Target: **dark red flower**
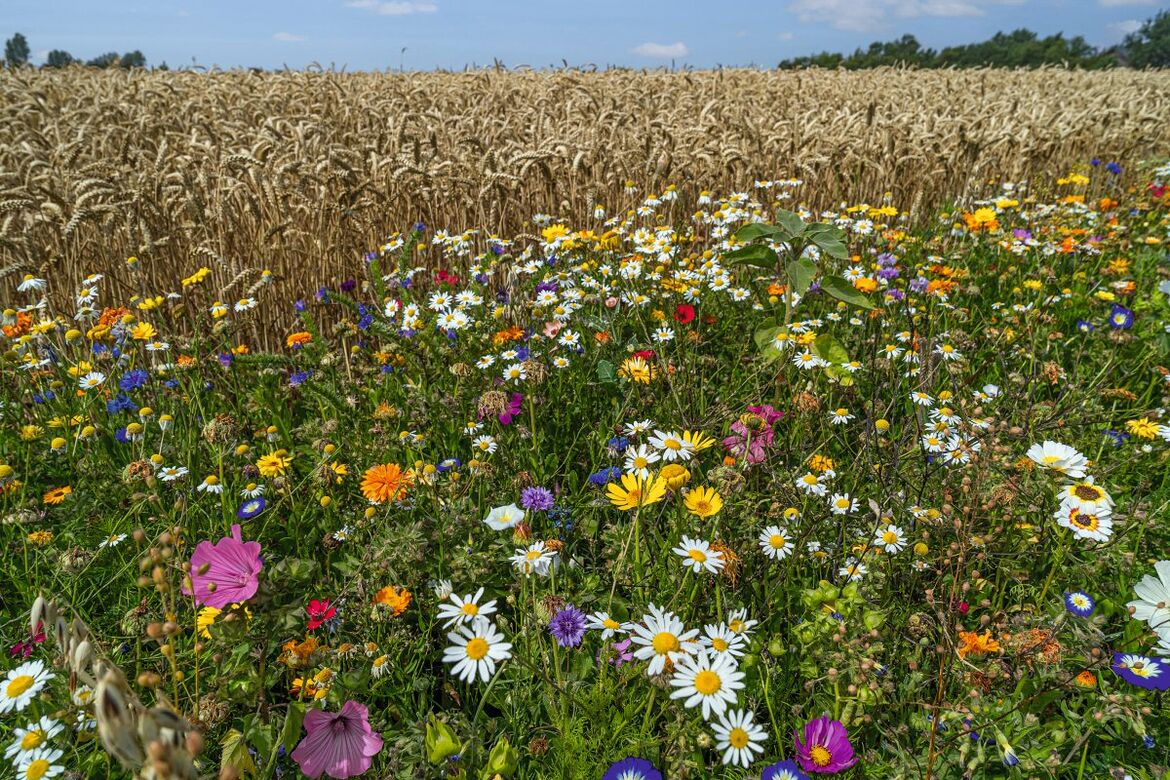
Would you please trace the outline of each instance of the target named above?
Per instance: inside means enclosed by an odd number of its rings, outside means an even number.
[[[640,358],[644,360],[650,360],[654,358],[655,354],[653,350],[643,350],[632,353],[632,357]]]
[[[306,608],[306,610],[310,618],[308,625],[308,629],[313,630],[319,628],[323,623],[336,615],[336,608],[331,606],[331,601],[327,599],[323,600],[319,600],[313,599]]]
[[[695,316],[695,310],[693,306],[689,304],[679,304],[676,308],[673,316],[676,321],[682,324],[687,324],[694,320]]]

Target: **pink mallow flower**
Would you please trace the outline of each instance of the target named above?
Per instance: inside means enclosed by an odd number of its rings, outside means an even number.
[[[797,760],[805,771],[816,773],[835,773],[853,766],[857,761],[845,727],[841,722],[832,719],[826,715],[808,722],[804,727],[803,732],[804,739],[803,744],[797,731],[793,732]]]
[[[359,702],[348,700],[337,714],[319,710],[311,710],[306,713],[303,724],[307,733],[292,752],[292,757],[298,764],[302,773],[310,778],[319,778],[322,774],[340,780],[361,775],[371,767],[373,757],[384,747],[382,737],[373,731],[369,725],[367,708]]]
[[[774,437],[773,425],[783,417],[783,413],[775,409],[770,405],[748,406],[748,412],[731,425],[732,434],[723,440],[723,444],[731,454],[738,458],[744,458],[751,464],[762,463],[766,456],[766,450],[773,445]]]
[[[197,604],[223,609],[231,604],[248,601],[258,590],[258,574],[263,566],[260,558],[261,546],[257,541],[243,542],[240,525],[234,524],[232,528],[232,536],[223,538],[215,544],[207,540],[200,542],[192,555],[190,573],[191,589],[184,583],[183,590],[184,595],[192,595],[192,588]]]

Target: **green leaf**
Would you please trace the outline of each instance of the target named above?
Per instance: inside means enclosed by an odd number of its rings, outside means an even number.
[[[800,237],[806,228],[806,225],[799,215],[793,212],[782,209],[778,209],[776,213],[776,221],[791,237]]]
[[[294,701],[289,703],[288,712],[284,722],[281,734],[281,743],[287,752],[291,753],[302,737],[302,728],[305,710],[304,702]]]
[[[822,279],[820,288],[833,297],[860,308],[871,310],[875,308],[873,303],[843,278],[834,276],[827,276]]]
[[[847,237],[842,230],[833,225],[825,223],[815,223],[806,229],[804,237],[815,245],[824,253],[836,259],[843,260],[848,259]]]
[[[832,335],[828,333],[822,333],[813,341],[812,350],[813,354],[831,364],[825,368],[825,373],[833,380],[844,386],[851,386],[854,382],[852,375],[841,366],[850,361],[848,353],[844,346]]]
[[[248,751],[248,745],[242,732],[232,729],[225,736],[220,744],[222,749],[221,760],[221,771],[225,769],[233,769],[242,775],[255,775],[257,770],[254,762]]]
[[[813,262],[806,258],[787,263],[786,270],[788,280],[793,290],[800,295],[804,295],[810,287],[818,270]]]
[[[724,260],[735,264],[756,266],[773,272],[778,265],[778,257],[775,251],[769,247],[759,244],[751,244],[732,251],[724,255]]]
[[[779,240],[783,240],[786,235],[782,229],[776,226],[763,223],[751,223],[742,227],[736,231],[735,236],[736,240],[741,243],[746,244],[761,238],[771,238]]]
[[[606,384],[615,383],[617,379],[615,366],[612,362],[603,359],[598,361],[596,368],[596,373],[599,381]]]
[[[782,352],[774,341],[776,335],[785,332],[785,328],[770,318],[763,323],[753,334],[753,338],[763,358],[765,363],[770,363],[782,357]]]

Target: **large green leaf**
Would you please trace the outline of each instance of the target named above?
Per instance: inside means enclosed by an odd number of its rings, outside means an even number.
[[[305,711],[305,706],[303,702],[294,701],[289,703],[288,710],[281,732],[281,741],[287,753],[291,753],[302,737],[302,728]]]
[[[763,223],[750,223],[738,229],[735,234],[736,240],[741,243],[746,244],[761,238],[769,238],[779,240],[783,240],[788,236],[780,227]]]
[[[847,281],[841,277],[827,276],[821,280],[821,289],[833,297],[860,308],[871,310],[875,308],[874,304]]]
[[[774,319],[769,318],[762,323],[753,334],[753,339],[765,363],[770,363],[782,357],[782,352],[775,342],[775,337],[779,334],[786,332],[784,326],[777,324]]]
[[[732,251],[724,255],[724,260],[735,264],[750,265],[773,271],[778,267],[778,257],[775,251],[768,247],[761,244],[752,244]]]
[[[827,223],[816,223],[807,227],[803,237],[815,245],[823,252],[836,259],[844,260],[848,258],[847,238],[844,232],[835,226]]]
[[[598,361],[596,368],[596,374],[600,382],[605,384],[617,382],[616,370],[613,363],[603,359]]]
[[[793,237],[798,237],[802,235],[806,229],[806,225],[799,215],[793,212],[782,209],[778,209],[776,213],[776,221],[787,233]]]
[[[810,287],[817,273],[817,269],[814,263],[806,257],[796,261],[789,262],[786,267],[788,281],[794,291],[800,295],[804,295]]]
[[[829,363],[824,372],[833,380],[844,386],[851,386],[854,382],[850,372],[843,368],[843,364],[851,362],[846,349],[831,333],[821,333],[813,342],[811,352]]]

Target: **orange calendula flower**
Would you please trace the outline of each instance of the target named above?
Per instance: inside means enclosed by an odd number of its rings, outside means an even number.
[[[406,493],[411,483],[408,475],[404,474],[399,464],[389,463],[373,466],[365,472],[361,486],[362,493],[369,501],[377,503],[385,503],[401,499]]]
[[[1085,670],[1076,675],[1075,682],[1078,687],[1089,689],[1095,688],[1097,684],[1097,679],[1095,674],[1089,670]]]
[[[67,496],[73,492],[71,486],[62,486],[64,487],[55,488],[45,493],[43,497],[44,504],[51,505],[58,505],[64,502]]]
[[[981,656],[987,653],[1002,651],[999,642],[992,638],[989,630],[981,634],[974,632],[959,632],[959,639],[961,644],[958,650],[959,658],[965,658],[969,655]]]
[[[303,331],[290,334],[286,339],[286,346],[290,348],[302,347],[312,342],[312,334]]]
[[[374,603],[378,605],[384,605],[392,609],[395,617],[399,616],[405,612],[412,600],[412,594],[404,587],[400,588],[395,586],[387,586],[380,589],[376,594],[374,598]]]

